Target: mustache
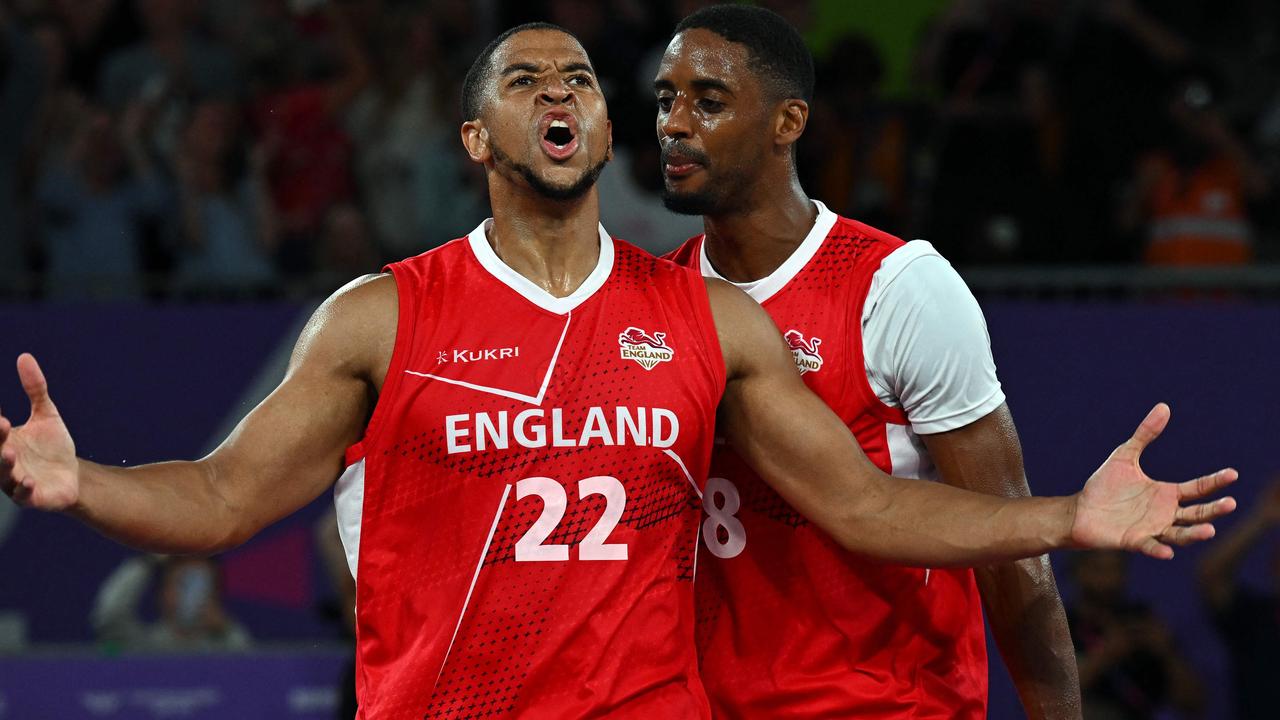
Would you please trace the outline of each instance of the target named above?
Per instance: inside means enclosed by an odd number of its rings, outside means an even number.
[[[703,165],[709,165],[709,158],[706,154],[687,145],[680,141],[676,141],[661,148],[661,160],[664,165],[667,164],[671,155],[676,154],[684,158]]]

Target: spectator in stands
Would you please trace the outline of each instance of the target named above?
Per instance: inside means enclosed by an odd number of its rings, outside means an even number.
[[[477,215],[484,212],[476,185],[465,181],[465,174],[473,169],[454,148],[458,143],[457,98],[450,83],[442,79],[438,37],[433,15],[419,8],[403,7],[389,10],[374,20],[374,28],[367,52],[372,69],[371,81],[353,102],[346,115],[346,127],[354,143],[355,178],[382,256],[391,260],[410,256],[469,232]]]
[[[67,79],[72,88],[84,97],[96,97],[106,59],[118,51],[133,44],[141,38],[142,32],[131,0],[47,0],[45,9],[59,20],[67,32]]]
[[[179,191],[175,284],[179,292],[209,295],[243,295],[266,289],[276,277],[270,260],[275,250],[274,218],[263,175],[263,152],[250,149],[242,129],[240,106],[227,101],[205,100],[195,106],[183,131],[175,160]]]
[[[1248,514],[1207,549],[1199,568],[1200,588],[1230,655],[1236,716],[1239,720],[1274,719],[1280,704],[1280,685],[1275,674],[1280,667],[1280,547],[1271,542],[1268,571],[1271,588],[1263,589],[1252,586],[1241,578],[1241,566],[1249,553],[1274,537],[1274,531],[1280,524],[1280,479],[1267,488]]]
[[[1077,555],[1071,568],[1078,592],[1077,603],[1067,612],[1076,649],[1085,717],[1091,720],[1152,720],[1165,717],[1168,711],[1175,710],[1183,717],[1198,717],[1203,703],[1200,682],[1175,646],[1171,633],[1162,620],[1147,606],[1128,597],[1127,556],[1114,552],[1090,552]]]
[[[237,98],[242,92],[242,83],[234,52],[204,35],[202,24],[202,4],[196,0],[126,0],[135,12],[144,34],[140,40],[111,54],[103,66],[95,99],[116,113],[133,102],[142,101],[155,108],[148,143],[165,167],[175,164],[184,122],[197,98]]]
[[[1054,85],[1063,121],[1061,205],[1064,209],[1057,217],[1066,239],[1055,259],[1089,263],[1131,262],[1140,256],[1141,241],[1116,223],[1116,203],[1133,174],[1134,165],[1153,141],[1152,132],[1165,114],[1165,94],[1160,90],[1170,73],[1189,59],[1194,47],[1158,15],[1179,3],[1126,0],[1094,0],[1081,3],[1060,3],[1065,9],[1054,23],[1060,34],[1054,41],[1062,48],[1055,62]]]
[[[99,589],[91,619],[98,641],[127,651],[150,652],[235,651],[248,649],[252,643],[248,631],[226,613],[221,597],[221,583],[217,563],[207,558],[140,556],[127,560],[111,574]],[[157,595],[158,620],[153,623],[145,622],[139,609],[157,571],[159,575]]]
[[[47,67],[39,42],[35,34],[15,21],[4,6],[0,6],[0,288],[8,292],[16,291],[27,279],[28,261],[21,198],[21,172],[42,96],[51,68]]]
[[[118,121],[102,107],[85,106],[78,120],[76,131],[65,156],[52,158],[42,169],[37,188],[41,236],[47,258],[46,293],[56,299],[120,298],[139,297],[143,289],[142,264],[143,220],[162,216],[167,204],[167,191],[142,142],[148,108],[135,102]]]
[[[298,23],[323,20],[323,28],[337,44],[337,56],[324,63],[306,64],[300,34],[294,43],[288,37],[268,39],[274,43],[263,47],[255,60],[252,80],[254,97],[251,110],[259,140],[264,143],[266,175],[281,233],[276,266],[287,275],[299,275],[311,270],[315,252],[315,239],[326,211],[335,203],[350,200],[354,193],[351,175],[351,142],[342,121],[352,102],[369,82],[371,69],[356,32],[342,4],[330,2],[298,19]]]
[[[140,97],[156,98],[164,94],[180,97],[218,95],[232,97],[240,90],[239,75],[233,52],[199,34],[200,3],[195,0],[131,0],[145,32],[141,42],[117,51],[107,58],[100,81],[98,98],[111,109],[121,109]]]
[[[1254,236],[1247,203],[1268,193],[1266,176],[1218,110],[1215,85],[1206,74],[1191,73],[1175,83],[1168,109],[1169,138],[1140,161],[1129,200],[1121,220],[1130,227],[1141,224],[1145,229],[1146,243],[1145,259],[1148,264],[1185,266],[1244,264],[1253,257]]]
[[[317,274],[326,288],[335,289],[348,282],[351,278],[379,271],[381,265],[372,237],[368,220],[363,212],[356,206],[350,203],[341,203],[333,207],[326,213],[317,247],[318,257],[316,262]]]
[[[932,150],[937,178],[929,191],[930,217],[924,233],[935,241],[951,260],[989,262],[1033,259],[1042,254],[1054,225],[1045,218],[1047,191],[1042,139],[1043,125],[1049,121],[1048,84],[1052,30],[1044,17],[1029,12],[1024,3],[1007,0],[968,0],[953,4],[936,27],[932,50],[934,79],[943,96]]]
[[[879,51],[865,36],[853,35],[838,39],[825,59],[816,68],[818,86],[823,89],[813,99],[804,140],[797,147],[802,184],[837,213],[853,217],[899,236],[909,237],[916,228],[908,227],[912,204],[909,142],[915,140],[907,112],[886,104],[878,95],[885,69]]]

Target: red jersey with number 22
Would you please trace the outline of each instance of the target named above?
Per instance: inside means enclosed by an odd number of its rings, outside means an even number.
[[[696,670],[692,584],[700,513],[699,484],[706,474],[714,432],[714,412],[724,388],[724,369],[702,276],[612,239],[601,229],[600,264],[572,296],[556,299],[507,267],[492,251],[483,225],[469,236],[389,267],[398,287],[399,317],[395,348],[384,386],[362,442],[347,453],[350,467],[339,482],[336,501],[343,538],[357,581],[357,681],[361,719],[448,718],[707,718],[710,710]]]
[[[984,718],[986,701],[986,651],[980,605],[972,571],[903,567],[872,561],[843,550],[828,535],[802,518],[726,446],[717,445],[705,494],[704,552],[697,581],[699,650],[703,677],[716,718],[865,718],[874,720]],[[886,472],[909,477],[922,463],[905,413],[880,401],[866,377],[860,320],[872,278],[884,258],[905,243],[868,226],[836,215],[821,207],[813,232],[770,278],[744,286],[772,317],[790,347],[806,384],[842,418],[872,462]],[[699,235],[667,257],[713,276]]]

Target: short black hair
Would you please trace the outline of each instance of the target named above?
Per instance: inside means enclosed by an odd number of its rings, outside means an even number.
[[[799,98],[811,103],[815,86],[815,74],[813,58],[798,31],[779,15],[764,8],[742,5],[725,4],[706,7],[691,14],[677,25],[672,37],[690,29],[706,29],[731,42],[740,43],[747,48],[750,59],[779,98]]]
[[[461,95],[461,105],[464,121],[476,119],[481,113],[481,97],[483,93],[483,86],[489,74],[492,56],[505,41],[518,33],[534,30],[548,30],[560,32],[577,39],[571,32],[560,26],[545,22],[530,22],[510,28],[498,36],[481,51],[465,75]]]

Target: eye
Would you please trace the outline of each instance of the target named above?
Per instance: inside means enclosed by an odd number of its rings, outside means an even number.
[[[592,79],[586,75],[576,75],[569,79],[570,83],[585,87],[592,87],[593,85]]]
[[[697,104],[700,109],[708,113],[716,113],[721,112],[724,108],[724,103],[707,98],[703,98],[698,100]]]
[[[670,96],[659,96],[656,101],[660,111],[665,112],[670,112],[673,104],[673,98]]]
[[[534,77],[527,75],[522,75],[515,78],[511,81],[511,86],[528,86],[534,84]]]

